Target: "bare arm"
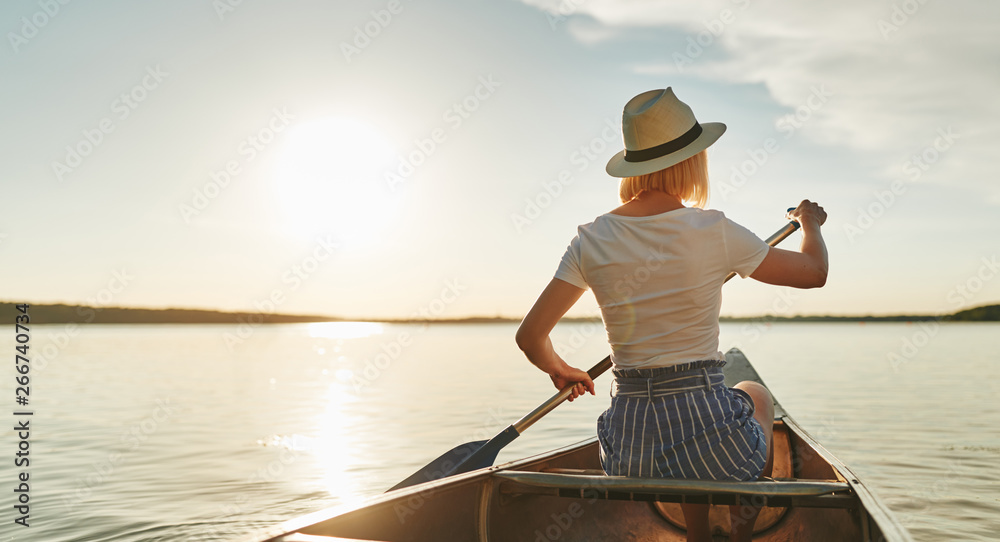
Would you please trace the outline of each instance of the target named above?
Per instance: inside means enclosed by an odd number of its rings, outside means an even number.
[[[522,321],[516,333],[516,341],[518,346],[535,366],[548,374],[556,388],[561,389],[575,382],[578,382],[569,398],[570,402],[585,392],[595,393],[593,381],[586,372],[568,365],[553,349],[549,334],[562,317],[586,291],[559,279],[553,279],[546,287]]]
[[[821,206],[805,199],[797,208],[789,213],[788,217],[797,221],[801,224],[803,235],[801,247],[799,252],[780,249],[771,247],[764,259],[750,277],[762,282],[775,285],[802,288],[811,288],[822,287],[826,282],[829,266],[827,250],[821,232],[821,225],[825,222],[827,215]]]

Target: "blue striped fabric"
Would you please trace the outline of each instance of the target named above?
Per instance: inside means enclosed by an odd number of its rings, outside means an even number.
[[[747,481],[759,478],[767,458],[766,439],[758,422],[753,419],[753,401],[745,391],[725,387],[722,371],[725,360],[708,360],[650,369],[613,369],[612,406],[598,417],[598,435],[601,446],[601,462],[606,475]]]

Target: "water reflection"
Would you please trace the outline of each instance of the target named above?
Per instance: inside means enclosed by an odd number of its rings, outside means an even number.
[[[383,324],[371,322],[317,322],[306,324],[307,333],[309,337],[318,338],[343,339],[364,338],[384,333]]]
[[[44,371],[45,384],[31,402],[49,436],[39,441],[37,474],[48,479],[38,501],[38,517],[51,519],[32,526],[32,538],[51,542],[165,539],[214,541],[237,539],[297,516],[331,506],[354,506],[367,495],[373,498],[456,444],[489,436],[552,395],[551,382],[525,360],[513,343],[513,325],[412,325],[338,322],[262,326],[237,350],[229,350],[223,335],[228,328],[213,326],[87,326]],[[872,487],[919,540],[985,539],[1000,528],[1000,506],[997,502],[1000,410],[999,334],[996,326],[946,325],[918,354],[895,368],[885,357],[914,332],[905,325],[778,324],[752,337],[740,323],[722,326],[722,348],[739,343],[790,414]],[[529,456],[593,436],[595,417],[607,407],[609,376],[598,379],[598,395],[560,406],[501,452],[498,463]],[[95,465],[120,447],[120,435],[149,415],[156,398],[169,399],[179,412],[161,425],[86,499],[74,498]],[[569,356],[571,362],[586,367],[608,353],[602,334],[595,334]],[[389,364],[375,365],[376,356],[405,332],[410,338]],[[572,344],[582,328],[570,324],[554,331],[553,343]],[[63,327],[39,328],[37,340],[42,344]],[[0,525],[0,540],[8,540],[18,532],[11,523]],[[0,465],[0,478],[14,479],[13,462]],[[0,336],[0,348],[12,349],[12,336]]]
[[[357,414],[358,408],[352,405],[358,400],[347,388],[348,384],[341,382],[334,382],[328,388],[325,397],[326,407],[318,421],[319,430],[314,451],[319,468],[322,473],[321,482],[323,489],[346,505],[352,505],[363,499],[364,495],[358,479],[354,476],[362,462],[359,452],[361,448],[360,443],[352,441],[351,435],[356,433],[355,428],[363,422]]]

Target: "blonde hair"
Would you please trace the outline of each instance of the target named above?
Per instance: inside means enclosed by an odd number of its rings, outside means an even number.
[[[639,176],[623,178],[620,183],[619,195],[622,203],[627,203],[635,198],[642,192],[646,190],[658,190],[677,197],[683,201],[695,207],[704,208],[708,201],[709,193],[707,162],[707,152],[703,150],[697,154],[683,161],[665,169]]]

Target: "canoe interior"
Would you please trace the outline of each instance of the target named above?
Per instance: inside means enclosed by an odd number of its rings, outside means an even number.
[[[322,511],[281,525],[259,541],[284,542],[331,542],[335,540],[417,541],[605,541],[685,541],[679,501],[722,503],[734,498],[711,491],[638,493],[604,492],[582,486],[574,491],[532,487],[494,475],[498,472],[561,473],[598,473],[600,468],[597,440],[591,440],[530,458],[384,494],[355,509],[344,512],[337,510]],[[847,468],[804,432],[776,403],[775,426],[775,480],[796,479],[789,486],[812,481],[844,487],[843,491],[816,497],[753,497],[768,500],[756,525],[755,541],[908,541],[910,537]],[[727,353],[727,383],[731,385],[742,380],[761,380],[742,353],[735,349]],[[717,540],[728,540],[728,506],[712,506],[712,519]],[[522,478],[551,478],[528,475]],[[639,483],[643,479],[623,479]]]

